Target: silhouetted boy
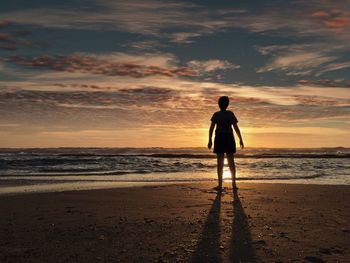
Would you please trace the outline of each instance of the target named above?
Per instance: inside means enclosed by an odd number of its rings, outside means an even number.
[[[240,145],[243,150],[244,146],[243,140],[238,125],[237,126],[238,121],[233,112],[226,110],[229,104],[229,99],[227,96],[223,96],[218,99],[218,104],[220,108],[220,111],[214,113],[211,119],[211,123],[209,131],[209,137],[208,148],[211,149],[212,145],[212,136],[215,125],[216,125],[214,144],[214,151],[217,155],[217,163],[218,185],[215,189],[222,192],[223,169],[224,161],[224,155],[226,152],[226,155],[232,178],[232,185],[233,189],[237,189],[236,182],[236,172],[234,160],[234,154],[236,151],[236,145],[233,132],[232,125],[240,141]]]

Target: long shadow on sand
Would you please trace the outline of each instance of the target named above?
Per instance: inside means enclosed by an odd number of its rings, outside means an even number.
[[[192,262],[221,262],[220,245],[220,218],[221,198],[221,194],[217,194],[215,199],[210,210],[203,229],[202,233],[201,238],[197,246],[197,248],[192,259]]]
[[[233,196],[234,200],[233,203],[233,207],[234,217],[232,227],[232,236],[230,250],[230,262],[248,262],[252,263],[256,262],[254,249],[252,245],[252,240],[247,217],[245,213],[238,195],[237,190],[233,190]]]

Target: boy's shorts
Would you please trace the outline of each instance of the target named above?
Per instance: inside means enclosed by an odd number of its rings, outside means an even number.
[[[236,145],[233,133],[219,133],[215,135],[214,144],[214,153],[235,153],[236,151]]]

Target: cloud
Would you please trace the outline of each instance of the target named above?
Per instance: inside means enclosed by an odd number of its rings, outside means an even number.
[[[126,108],[129,109],[137,107],[143,107],[153,105],[156,107],[160,105],[158,103],[165,104],[174,97],[180,97],[180,94],[176,91],[171,89],[146,86],[132,89],[117,89],[110,91],[94,85],[90,85],[95,89],[90,91],[87,87],[86,90],[68,91],[50,91],[28,90],[22,90],[6,89],[0,93],[1,97],[0,101],[3,103],[7,101],[17,105],[22,103],[33,106],[40,105],[45,105],[69,107],[75,107],[101,109],[109,109],[113,108],[120,109]]]
[[[5,124],[16,123],[34,131],[54,132],[54,125],[65,127],[68,133],[76,130],[95,131],[95,126],[110,130],[108,140],[118,135],[122,141],[128,133],[134,132],[130,139],[142,130],[153,143],[154,131],[163,132],[158,127],[166,127],[169,135],[171,126],[176,134],[182,135],[181,128],[187,127],[186,133],[192,130],[207,128],[211,113],[217,110],[217,98],[221,95],[229,95],[232,107],[239,119],[242,127],[278,127],[285,127],[284,133],[297,127],[314,124],[316,129],[322,126],[336,125],[344,130],[350,115],[349,81],[345,79],[327,79],[313,80],[313,77],[324,73],[348,68],[350,64],[346,60],[350,38],[348,32],[349,27],[346,15],[350,4],[337,1],[296,1],[293,7],[283,8],[264,1],[258,2],[258,9],[209,8],[203,5],[186,2],[140,1],[122,1],[103,0],[90,2],[84,6],[74,6],[28,9],[20,9],[10,12],[0,11],[2,17],[14,22],[0,22],[0,48],[10,51],[18,47],[19,53],[29,56],[13,56],[2,59],[9,79],[0,81],[0,122],[9,129],[14,128]],[[208,35],[218,33],[212,39],[219,42],[222,34],[234,34],[238,31],[258,43],[295,43],[286,45],[258,46],[258,51],[267,62],[257,72],[281,72],[287,75],[298,75],[305,76],[296,86],[293,80],[291,87],[252,86],[241,84],[218,83],[220,76],[241,66],[211,56],[211,52],[192,57],[190,51],[197,47],[193,43]],[[98,31],[105,30],[113,33],[128,32],[121,37],[128,37],[129,45],[122,46],[129,51],[100,54],[76,53],[65,55],[34,55],[43,53],[19,49],[25,45],[24,38],[29,32],[14,30],[22,25],[37,31],[31,37],[40,36],[42,28],[81,29]],[[176,46],[174,52],[181,52],[184,59],[171,53],[172,46],[185,43],[181,50]],[[68,46],[65,40],[56,42],[55,52]],[[90,137],[101,139],[106,134],[88,133]],[[55,41],[61,36],[59,30],[52,30],[53,34]],[[246,46],[243,51],[251,51],[251,46]],[[81,50],[91,50],[86,44]],[[76,30],[88,34],[89,30]],[[157,52],[157,48],[168,52]]]
[[[160,76],[152,76],[146,79],[126,76],[106,76],[72,73],[77,79],[68,77],[66,72],[54,72],[52,73],[43,73],[42,78],[35,76],[22,81],[0,81],[2,88],[0,92],[0,123],[19,123],[20,127],[9,127],[5,129],[12,133],[4,135],[6,145],[46,147],[51,146],[75,145],[88,146],[122,146],[139,146],[144,140],[151,146],[168,146],[167,142],[178,147],[185,139],[188,145],[204,145],[207,137],[207,130],[212,113],[218,110],[217,100],[220,95],[228,95],[231,101],[230,108],[238,117],[241,128],[247,139],[247,127],[253,131],[258,127],[274,128],[277,133],[281,127],[293,133],[298,133],[298,127],[313,126],[315,130],[326,125],[335,125],[346,131],[346,121],[350,119],[350,102],[350,94],[346,88],[323,88],[308,86],[286,88],[280,87],[256,87],[190,80],[176,77],[171,79]],[[80,132],[95,130],[97,126],[99,130],[109,131],[100,133]],[[293,134],[289,139],[295,138]]]
[[[332,36],[337,38],[336,33],[339,33],[339,28],[343,28],[342,32],[345,32],[347,20],[350,8],[350,1],[325,1],[311,0],[309,1],[299,1],[293,4],[293,8],[275,8],[271,6],[258,14],[249,14],[242,18],[245,23],[241,26],[249,29],[254,32],[269,32],[272,34],[279,34],[285,36],[295,36],[299,37],[306,36]],[[271,5],[271,3],[266,3],[266,6]],[[335,27],[331,26],[334,22]],[[298,17],[298,19],[293,18]]]
[[[323,67],[317,74],[318,75],[320,75],[326,72],[339,70],[342,69],[349,68],[350,66],[350,61],[345,61],[347,62],[337,62],[331,63]]]
[[[110,76],[128,76],[136,78],[142,78],[159,75],[169,77],[197,77],[212,72],[236,69],[240,67],[225,60],[219,60],[215,59],[209,60],[193,60],[188,62],[186,66],[181,66],[179,61],[173,54],[167,53],[154,53],[132,54],[116,52],[117,53],[101,54],[97,55],[93,54],[79,53],[72,55],[46,55],[38,57],[10,56],[6,61],[18,65],[34,68],[48,69],[58,71],[62,71],[72,73],[87,73]]]
[[[161,41],[155,40],[144,40],[142,41],[137,41],[126,44],[125,47],[130,48],[132,48],[136,50],[147,50],[147,51],[151,50],[155,50],[164,45],[159,42]]]
[[[188,62],[188,66],[193,67],[191,68],[197,69],[203,72],[211,72],[220,70],[237,69],[241,67],[238,65],[233,64],[230,62],[225,60],[221,60],[213,59],[211,60],[193,60]]]
[[[273,71],[284,71],[288,75],[312,75],[318,76],[332,69],[336,70],[347,66],[347,63],[336,62],[338,59],[338,51],[346,48],[343,44],[335,45],[329,45],[322,43],[307,43],[303,44],[277,45],[257,47],[255,48],[264,56],[270,55],[271,57],[267,64],[257,70],[258,73]]]
[[[75,6],[71,8],[38,8],[5,12],[1,14],[3,18],[11,20],[17,23],[59,28],[77,28],[105,30],[115,30],[145,35],[169,38],[172,42],[189,43],[196,37],[234,28],[243,28],[255,32],[263,32],[273,34],[305,36],[306,35],[330,35],[333,28],[345,27],[349,4],[335,1],[329,3],[317,1],[299,1],[294,8],[271,8],[271,3],[267,2],[259,5],[262,12],[257,13],[252,10],[237,8],[209,8],[203,5],[184,2],[148,0],[117,1],[107,0],[95,1],[93,8],[86,6]],[[345,10],[328,12],[323,10]],[[298,20],[292,19],[298,15]],[[320,24],[320,20],[327,22]],[[172,33],[166,32],[170,28]]]
[[[71,92],[61,91],[51,92],[47,91],[13,90],[4,91],[0,93],[0,104],[1,122],[9,121],[15,117],[15,119],[30,126],[36,125],[39,127],[50,127],[50,125],[67,125],[71,127],[90,127],[91,123],[100,127],[110,127],[114,128],[123,127],[135,128],[136,123],[138,128],[148,124],[165,124],[169,125],[180,124],[185,124],[193,126],[199,125],[197,121],[206,117],[203,113],[203,105],[199,103],[201,98],[191,97],[191,93],[186,93],[182,94],[175,90],[163,88],[145,86],[133,89],[122,89],[111,91],[79,91]],[[188,114],[190,109],[192,109],[190,117]]]
[[[0,20],[0,28],[2,28],[6,27],[11,24],[11,22],[7,20]]]
[[[31,33],[27,30],[13,30],[9,32],[0,32],[0,49],[7,51],[14,51],[19,49],[19,47],[33,47],[37,46],[32,43],[32,42],[28,40],[23,38],[25,36]],[[0,30],[11,25],[11,22],[4,20],[0,22]]]
[[[308,75],[317,74],[318,69],[322,72],[324,66],[330,62],[343,59],[348,50],[348,44],[350,37],[348,33],[350,26],[350,20],[349,16],[350,6],[350,1],[298,1],[295,8],[271,8],[270,10],[253,15],[249,14],[241,19],[243,20],[242,26],[253,32],[259,33],[276,37],[293,37],[298,44],[268,46],[259,49],[260,53],[264,55],[269,55],[270,59],[266,65],[260,68],[259,72],[265,72],[278,70],[284,72],[288,75]],[[306,60],[310,57],[310,61]]]
[[[305,126],[307,127],[296,127],[293,131],[293,132],[290,131],[290,127],[270,127],[256,128],[254,129],[254,133],[261,134],[275,134],[275,135],[279,133],[286,134],[290,134],[294,136],[301,135],[301,136],[310,135],[310,136],[321,135],[325,133],[327,133],[335,135],[342,135],[344,134],[344,130],[339,129],[335,128],[319,127]]]
[[[130,53],[114,52],[112,53],[100,54],[78,53],[76,55],[81,57],[85,57],[98,60],[103,60],[103,61],[107,60],[112,63],[131,64],[135,64],[145,66],[150,66],[167,67],[176,66],[179,62],[175,55],[170,53],[161,53],[157,52],[151,53]]]
[[[275,70],[286,71],[288,75],[308,75],[317,70],[321,66],[328,62],[334,61],[337,58],[334,56],[330,56],[326,55],[321,52],[300,52],[293,54],[285,54],[275,58],[265,66],[261,68],[257,71],[259,73],[271,71]]]
[[[196,76],[199,74],[190,67],[171,66],[172,62],[168,57],[160,56],[154,55],[156,56],[133,56],[126,54],[118,54],[114,56],[76,55],[67,56],[61,55],[49,55],[38,57],[11,56],[8,60],[9,62],[24,66],[35,68],[49,69],[59,71],[63,71],[72,73],[77,72],[88,73],[111,76],[130,76],[136,78],[142,78],[157,75],[172,77],[175,76],[184,76],[191,77]]]
[[[16,23],[36,25],[40,26],[58,28],[70,28],[126,31],[132,33],[165,37],[174,42],[181,43],[187,43],[191,38],[205,34],[211,34],[228,26],[226,19],[231,20],[230,17],[234,14],[233,12],[225,13],[209,10],[203,6],[183,2],[159,1],[153,0],[143,1],[139,0],[127,1],[117,1],[105,0],[94,3],[98,6],[92,9],[77,7],[69,9],[59,9],[41,8],[13,11],[0,14],[6,19],[10,19]],[[173,33],[164,32],[169,28],[176,29]],[[190,31],[184,32],[185,28]],[[242,12],[237,12],[236,15],[240,14]],[[196,12],[195,16],[192,14]]]
[[[4,45],[0,45],[0,49],[11,51],[13,51],[17,50],[17,46],[16,46],[12,44],[6,44]]]
[[[327,28],[332,29],[342,29],[350,26],[349,11],[342,11],[338,9],[338,10],[325,11],[321,10],[314,13],[310,16],[317,19],[327,27]]]
[[[0,127],[5,128],[17,127],[20,126],[19,124],[15,123],[0,123]]]
[[[183,43],[181,44],[188,43],[193,43],[195,38],[200,36],[203,34],[196,32],[176,32],[178,33],[169,34],[170,42],[179,43]]]
[[[261,12],[257,13],[253,10],[238,8],[209,8],[203,5],[184,2],[180,2],[148,0],[118,1],[102,0],[94,3],[94,9],[90,6],[69,8],[39,8],[13,11],[0,14],[6,19],[11,19],[16,23],[58,28],[78,28],[98,30],[114,30],[147,36],[148,40],[131,43],[130,47],[140,50],[155,50],[166,43],[162,40],[167,39],[169,44],[174,43],[191,44],[202,36],[227,31],[238,28],[247,30],[254,33],[260,33],[276,37],[292,37],[299,40],[306,37],[312,43],[306,44],[299,44],[299,50],[291,53],[287,49],[264,54],[271,56],[268,64],[259,68],[258,72],[282,71],[288,75],[305,75],[316,74],[318,69],[329,62],[336,62],[348,49],[349,36],[347,30],[349,3],[310,1],[298,1],[294,8],[272,8],[270,3],[260,3]],[[4,48],[12,49],[8,45]]]
[[[350,107],[350,99],[337,99],[319,96],[315,96],[299,95],[294,95],[294,98],[299,102],[297,103],[301,105],[316,106],[343,106]]]
[[[341,18],[337,18],[330,20],[326,21],[325,23],[328,28],[335,29],[349,27],[350,23],[350,19],[347,17],[343,17]]]
[[[327,12],[323,11],[317,11],[313,13],[312,12],[311,17],[318,18],[328,18],[329,16],[329,14]]]
[[[0,42],[10,42],[10,43],[14,42],[14,38],[10,35],[5,33],[0,32]]]
[[[302,79],[297,82],[301,85],[313,86],[326,87],[350,87],[350,82],[348,79],[348,81],[344,79],[337,79],[333,80],[329,79],[311,80]]]
[[[289,120],[295,122],[305,122],[309,120],[324,120],[332,118],[347,118],[350,114],[350,96],[345,88],[336,88],[316,87],[309,84],[304,86],[287,88],[279,87],[253,87],[219,83],[184,80],[174,77],[171,82],[167,79],[154,76],[147,79],[139,79],[117,76],[109,76],[95,79],[78,78],[75,82],[71,79],[57,83],[58,79],[36,79],[31,85],[27,82],[0,83],[5,89],[0,95],[1,114],[8,122],[14,116],[31,116],[35,115],[42,116],[43,111],[54,120],[59,119],[74,126],[78,117],[85,127],[89,125],[86,117],[98,118],[101,125],[110,127],[121,123],[125,126],[132,125],[134,120],[141,125],[152,123],[153,124],[185,125],[194,127],[206,124],[211,113],[217,110],[217,98],[222,94],[231,97],[231,106],[237,114],[243,121],[243,125],[254,125],[259,126],[267,124],[271,126],[279,125]],[[51,119],[47,120],[43,117],[44,122],[51,123]],[[99,79],[103,79],[106,83],[101,84]]]

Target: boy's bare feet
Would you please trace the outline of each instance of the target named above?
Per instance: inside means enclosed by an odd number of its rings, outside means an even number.
[[[221,186],[217,186],[213,188],[215,190],[220,192],[224,190],[223,189]]]

